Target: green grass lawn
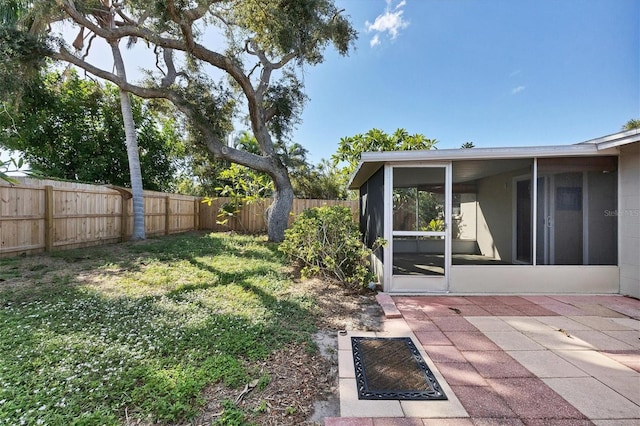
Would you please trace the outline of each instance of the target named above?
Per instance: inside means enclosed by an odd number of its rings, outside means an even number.
[[[0,258],[0,424],[35,424],[68,425],[121,424],[126,417],[164,423],[184,422],[197,415],[203,403],[202,390],[215,382],[241,390],[246,383],[256,380],[264,386],[270,380],[258,366],[273,352],[292,342],[309,342],[314,328],[314,300],[298,291],[287,275],[283,256],[265,238],[220,234],[191,234],[117,245],[22,258]],[[242,416],[228,400],[225,405],[232,418],[222,416],[219,424],[243,424]]]

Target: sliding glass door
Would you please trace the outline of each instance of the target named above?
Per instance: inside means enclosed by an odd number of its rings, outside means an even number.
[[[614,156],[576,159],[538,159],[538,175],[536,181],[535,218],[535,265],[617,265],[617,218],[612,212],[617,212],[617,160]],[[516,180],[515,202],[516,206],[516,260],[522,263],[532,263],[533,236],[533,206],[531,177]]]

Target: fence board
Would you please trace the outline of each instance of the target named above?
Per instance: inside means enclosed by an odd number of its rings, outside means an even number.
[[[29,254],[49,250],[59,250],[113,243],[129,239],[133,229],[132,200],[127,189],[47,180],[39,180],[21,177],[15,187],[0,181],[0,256],[10,256],[25,253]],[[145,229],[148,236],[187,232],[193,230],[232,231],[252,233],[266,233],[265,211],[274,200],[270,198],[257,200],[242,207],[237,215],[222,225],[218,216],[219,208],[232,199],[223,197],[212,200],[211,205],[204,203],[197,197],[148,191],[144,191]],[[352,209],[357,220],[358,202],[339,200],[307,200],[295,199],[289,223],[305,209],[325,205],[344,205]]]

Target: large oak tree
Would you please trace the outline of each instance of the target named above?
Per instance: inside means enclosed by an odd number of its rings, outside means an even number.
[[[165,98],[188,118],[192,130],[215,157],[237,163],[268,174],[274,182],[274,201],[267,215],[269,239],[276,242],[283,239],[293,198],[292,186],[286,169],[275,150],[273,142],[285,138],[298,121],[305,98],[303,85],[298,76],[303,66],[321,64],[325,48],[332,44],[342,56],[347,54],[356,35],[349,21],[336,7],[333,0],[161,0],[149,1],[135,0],[115,2],[92,0],[31,1],[30,10],[34,16],[55,16],[57,20],[68,21],[89,34],[103,39],[112,47],[122,40],[137,42],[137,48],[149,48],[156,54],[156,60],[147,67],[148,77],[143,83],[135,84],[123,78],[122,73],[100,68],[87,57],[77,53],[61,38],[48,32],[46,56],[73,64],[96,76],[114,83],[123,90],[144,98]],[[240,106],[245,112],[261,151],[257,154],[228,146],[225,141],[232,115]],[[215,83],[209,75],[212,67],[220,71],[228,78]]]

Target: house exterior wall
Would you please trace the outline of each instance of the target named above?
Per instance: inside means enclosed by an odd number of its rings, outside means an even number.
[[[510,197],[511,193],[509,180],[502,175],[482,179],[478,184],[478,190],[477,241],[481,254],[501,260],[506,260],[511,249],[505,245],[510,245],[510,238],[505,238],[504,233],[512,228],[511,207]]]
[[[360,229],[367,247],[372,248],[377,238],[384,238],[384,169],[380,168],[360,189]],[[383,248],[377,248],[371,256],[371,267],[379,282],[383,282],[384,278],[383,269]]]
[[[619,209],[618,213],[619,229],[619,255],[620,277],[620,293],[640,298],[640,143],[634,143],[620,148],[619,166]]]
[[[513,294],[617,294],[619,287],[618,266],[598,266],[560,265],[535,266],[527,265],[509,265],[457,266],[453,265],[450,270],[449,282],[450,286],[449,291],[453,294],[475,294],[484,293]]]
[[[497,175],[482,179],[478,182],[477,207],[477,240],[480,251],[483,255],[492,257],[512,263],[513,225],[513,178],[525,174],[530,170],[523,170],[514,172]]]
[[[460,211],[460,215],[459,219],[455,225],[458,234],[457,238],[461,240],[476,240],[477,230],[477,202],[475,194],[461,194]],[[455,233],[453,238],[456,238]]]

